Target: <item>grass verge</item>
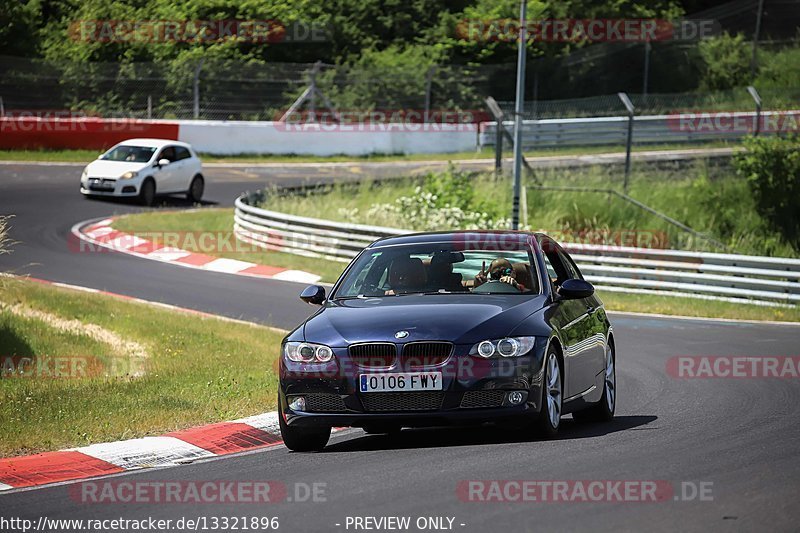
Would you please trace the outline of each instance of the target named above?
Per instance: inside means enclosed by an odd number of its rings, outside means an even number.
[[[57,288],[19,279],[0,279],[0,300],[6,308],[0,312],[0,355],[7,366],[20,357],[103,361],[116,353],[114,347],[82,333],[58,329],[46,320],[21,316],[8,311],[9,304],[39,311],[61,318],[94,325],[141,344],[147,351],[142,375],[98,374],[66,371],[61,377],[4,375],[0,380],[0,425],[3,437],[0,441],[0,456],[11,456],[159,434],[201,424],[233,419],[273,410],[276,404],[277,378],[274,368],[283,334],[270,328],[242,324],[157,308],[140,303],[122,301],[111,297]]]
[[[490,159],[495,156],[493,148],[485,148],[480,150],[452,153],[396,154],[378,154],[359,156],[336,155],[331,156],[285,155],[257,154],[226,155],[206,153],[199,154],[204,163],[265,163],[350,162],[436,161]],[[88,163],[97,158],[102,150],[73,150],[61,149],[43,150],[0,150],[0,161],[20,161]],[[526,152],[525,156],[529,158],[556,156],[583,155],[624,152],[625,145],[614,145],[538,149]],[[736,145],[723,142],[696,144],[681,143],[640,145],[631,147],[633,152],[727,147]],[[503,157],[512,157],[512,152],[506,152]]]
[[[778,308],[718,301],[654,295],[627,294],[614,292],[599,292],[608,310],[715,318],[724,318],[744,320],[767,320],[800,322],[800,311],[797,307],[789,308]],[[191,231],[231,232],[232,211],[228,209],[204,209],[188,212],[144,213],[124,216],[115,221],[114,228],[152,239],[152,232]],[[322,276],[322,281],[334,282],[346,266],[342,263],[276,252],[220,253],[212,249],[201,249],[196,246],[187,246],[199,252],[264,264],[308,271]]]

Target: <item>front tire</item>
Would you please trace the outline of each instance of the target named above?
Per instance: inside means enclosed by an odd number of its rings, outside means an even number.
[[[559,429],[562,409],[563,389],[563,373],[561,369],[561,363],[556,350],[550,346],[544,361],[545,366],[542,387],[541,409],[536,425],[540,433],[547,438],[551,438],[557,435]]]
[[[284,443],[289,450],[300,452],[304,452],[321,451],[327,444],[330,438],[331,428],[300,428],[290,426],[284,422],[283,413],[279,411],[279,424],[281,433]]]
[[[596,422],[609,422],[614,418],[616,402],[616,385],[615,362],[615,354],[613,345],[609,343],[606,348],[606,354],[605,373],[603,393],[602,397],[599,402],[583,410],[573,413],[573,418],[579,421]]]
[[[192,180],[189,188],[186,194],[187,199],[193,203],[198,203],[201,201],[204,191],[204,180],[202,176],[196,175]]]
[[[139,194],[139,200],[141,204],[148,207],[153,205],[155,198],[156,191],[155,182],[149,178],[144,181],[140,189]]]

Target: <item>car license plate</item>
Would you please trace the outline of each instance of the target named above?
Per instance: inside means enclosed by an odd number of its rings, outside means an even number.
[[[442,372],[420,372],[418,373],[393,373],[371,374],[359,374],[360,388],[360,392],[394,392],[417,391],[435,391],[442,390]]]

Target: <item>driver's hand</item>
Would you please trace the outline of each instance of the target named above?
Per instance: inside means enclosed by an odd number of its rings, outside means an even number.
[[[500,278],[501,282],[512,285],[513,287],[518,288],[519,285],[517,281],[511,276],[504,276]]]

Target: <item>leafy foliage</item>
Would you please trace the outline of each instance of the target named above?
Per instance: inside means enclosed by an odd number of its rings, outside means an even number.
[[[746,85],[750,76],[750,49],[741,33],[734,36],[725,33],[721,36],[701,41],[699,45],[699,52],[705,64],[705,71],[702,76],[701,88],[707,90],[725,90]]]
[[[746,178],[758,211],[769,223],[773,228],[781,232],[796,248],[800,246],[800,139],[796,136],[790,138],[772,137],[754,137],[745,141],[746,152],[738,154],[735,159],[738,173]]]

